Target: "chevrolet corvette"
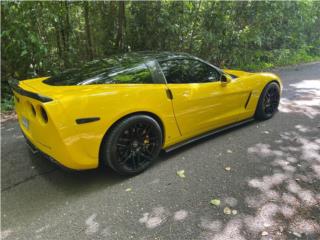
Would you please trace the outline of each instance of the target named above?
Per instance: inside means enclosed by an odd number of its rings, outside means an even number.
[[[235,70],[221,69],[203,60],[185,53],[157,52],[137,52],[113,56],[100,60],[93,61],[53,76],[24,80],[12,87],[19,124],[28,144],[51,160],[67,168],[79,170],[96,168],[102,164],[106,164],[120,174],[131,175],[140,173],[152,164],[161,150],[169,151],[203,137],[246,122],[253,119],[264,120],[271,118],[277,112],[282,86],[280,78],[272,73],[252,73]]]

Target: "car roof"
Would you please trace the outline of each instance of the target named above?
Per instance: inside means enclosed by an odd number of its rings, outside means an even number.
[[[150,60],[164,61],[167,60],[177,58],[196,58],[191,55],[187,53],[179,52],[159,51],[139,51],[135,52],[130,52],[121,54],[117,54],[106,58],[121,57],[123,57],[129,60],[130,58],[130,62],[144,62]]]
[[[54,75],[43,81],[45,83],[51,85],[77,85],[81,84],[89,79],[93,79],[98,76],[113,74],[116,72],[122,71],[125,69],[129,69],[143,64],[147,64],[147,62],[156,60],[157,61],[165,61],[170,59],[183,58],[196,58],[186,53],[161,52],[149,51],[144,51],[142,52],[132,52],[112,55],[106,58],[96,60],[80,65],[74,67],[56,75]]]

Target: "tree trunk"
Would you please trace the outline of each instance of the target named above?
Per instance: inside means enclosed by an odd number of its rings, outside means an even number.
[[[65,1],[66,16],[65,29],[66,45],[68,52],[69,50],[69,45],[70,47],[69,40],[70,39],[69,36],[71,31],[70,20],[69,15],[70,9],[68,1]]]
[[[193,47],[193,39],[196,25],[199,19],[198,20],[199,14],[199,12],[201,4],[201,0],[199,0],[195,15],[195,18],[193,22],[192,20],[192,26],[190,40],[189,48],[189,52],[191,52]],[[193,11],[192,13],[192,17],[194,15]]]
[[[125,25],[125,2],[123,1],[119,1],[118,4],[119,4],[118,9],[118,27],[117,31],[116,44],[117,50],[123,51],[124,49]]]
[[[84,10],[85,24],[85,28],[87,40],[87,46],[86,44],[87,51],[87,55],[90,60],[94,59],[93,58],[92,41],[91,34],[91,30],[89,16],[89,9],[88,2],[86,1],[83,2],[84,6]]]
[[[69,19],[69,8],[67,4],[66,2],[65,5],[66,15],[67,17],[65,22],[60,21],[64,19],[64,18],[59,16],[59,25],[62,42],[63,48],[62,54],[65,68],[66,67],[69,67],[69,46],[68,37]],[[61,2],[61,7],[63,7],[63,2]],[[62,10],[62,14],[64,13]]]
[[[102,52],[104,55],[108,55],[115,52],[116,47],[116,42],[117,32],[117,28],[115,27],[117,22],[117,14],[116,9],[117,11],[117,5],[116,7],[117,2],[113,1],[104,2],[106,1],[102,2],[102,7],[100,8],[101,12],[100,13],[101,21],[103,24],[103,36],[102,40],[103,40],[102,48]]]

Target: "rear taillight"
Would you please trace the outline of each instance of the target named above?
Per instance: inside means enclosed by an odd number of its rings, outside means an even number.
[[[27,101],[26,104],[26,108],[29,116],[31,117],[35,117],[36,115],[36,111],[34,106],[31,102]]]
[[[36,116],[36,111],[33,105],[31,103],[31,111],[33,116]]]
[[[14,98],[17,103],[21,102],[20,101],[19,96],[18,98],[15,94],[14,97]]]
[[[49,122],[48,121],[48,116],[45,110],[41,105],[39,108],[41,115],[40,113],[41,117],[41,120],[45,123]]]

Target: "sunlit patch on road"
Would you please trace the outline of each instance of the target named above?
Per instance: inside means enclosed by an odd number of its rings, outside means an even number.
[[[87,218],[85,222],[87,227],[85,231],[86,234],[89,235],[93,234],[97,232],[98,232],[99,228],[99,224],[100,225],[95,219],[97,216],[97,214],[93,214],[88,218]]]
[[[300,113],[312,119],[313,119],[320,114],[320,79],[318,80],[303,80],[297,83],[289,84],[290,87],[294,88],[294,98],[290,97],[282,97],[280,102],[279,109],[280,112],[289,113]]]
[[[8,230],[4,230],[2,231],[1,229],[1,236],[0,234],[1,238],[2,239],[6,239],[14,232],[10,229],[6,229]]]
[[[139,220],[140,223],[145,224],[146,227],[152,229],[158,227],[166,221],[170,214],[170,212],[166,209],[163,207],[154,207],[150,213],[148,212],[144,213],[142,217]]]

